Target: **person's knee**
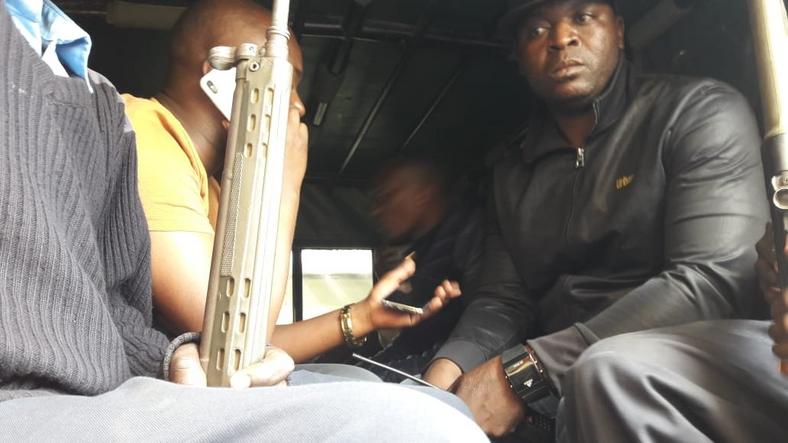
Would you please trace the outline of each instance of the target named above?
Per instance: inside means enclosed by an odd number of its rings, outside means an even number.
[[[620,385],[633,376],[633,352],[637,347],[643,345],[627,335],[601,340],[588,348],[568,371],[565,377],[563,389],[565,395],[574,395],[580,397],[591,395],[600,395],[608,388]]]
[[[435,395],[429,395],[419,390],[391,384],[376,384],[366,386],[367,395],[361,409],[372,415],[383,414],[386,418],[384,428],[390,428],[386,431],[380,427],[380,420],[376,420],[376,430],[380,432],[388,432],[403,438],[403,441],[487,441],[486,437],[478,426],[458,409]]]
[[[324,363],[318,364],[300,364],[296,366],[295,370],[291,376],[289,383],[296,385],[343,381],[352,381],[381,382],[381,379],[372,372],[360,367],[342,364]]]

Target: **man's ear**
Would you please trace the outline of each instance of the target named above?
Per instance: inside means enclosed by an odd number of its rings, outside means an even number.
[[[206,61],[204,61],[202,65],[202,75],[204,75],[208,73],[212,68],[208,62]]]
[[[618,46],[620,50],[624,50],[626,45],[625,44],[625,24],[623,19],[620,15],[616,18],[617,26],[617,34]]]

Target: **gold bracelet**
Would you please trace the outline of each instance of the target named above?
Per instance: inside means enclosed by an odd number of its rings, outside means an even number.
[[[353,336],[352,325],[352,321],[350,311],[352,304],[349,304],[340,309],[340,326],[344,341],[348,347],[354,348],[358,348],[366,343],[367,337],[365,336],[357,338]]]

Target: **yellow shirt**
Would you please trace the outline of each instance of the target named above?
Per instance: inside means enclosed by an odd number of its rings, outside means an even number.
[[[193,143],[185,129],[172,113],[154,99],[144,99],[124,94],[126,113],[136,133],[138,160],[138,188],[150,232],[191,232],[213,234],[218,204],[219,183],[208,175]]]

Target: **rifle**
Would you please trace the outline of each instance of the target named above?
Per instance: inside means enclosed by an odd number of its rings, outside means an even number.
[[[749,8],[761,95],[765,133],[762,150],[763,161],[767,176],[770,180],[772,198],[770,202],[775,252],[778,265],[778,274],[780,287],[784,292],[788,287],[788,269],[785,256],[786,232],[788,225],[788,141],[786,133],[788,126],[788,31],[788,20],[783,0],[749,0]],[[784,374],[788,374],[788,362],[782,361],[781,370]]]
[[[288,0],[274,0],[272,25],[267,29],[267,41],[263,49],[247,42],[237,47],[215,47],[210,50],[209,62],[214,69],[226,70],[236,67],[236,88],[234,93],[222,180],[221,192],[200,350],[200,358],[209,386],[229,386],[230,377],[237,371],[263,359],[272,331],[269,313],[275,278],[276,247],[284,170],[285,144],[293,68],[288,61]]]

